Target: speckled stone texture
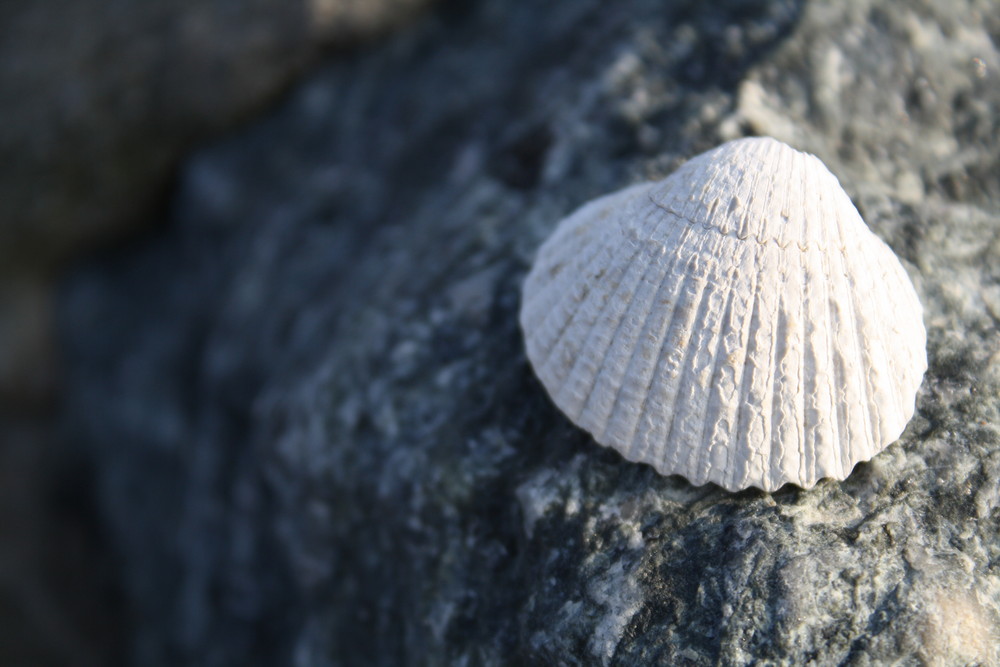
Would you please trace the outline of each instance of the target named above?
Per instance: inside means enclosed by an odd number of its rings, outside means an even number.
[[[502,665],[999,664],[1000,631],[1000,139],[1000,21],[989,3],[869,2],[824,3],[481,0],[447,5],[418,30],[318,73],[269,118],[192,158],[184,168],[169,227],[154,237],[94,260],[66,280],[60,315],[68,389],[62,427],[72,445],[90,453],[134,622],[132,661],[142,665]],[[900,440],[841,483],[824,481],[811,490],[730,493],[665,477],[599,446],[560,415],[530,371],[517,325],[520,285],[535,250],[562,216],[599,194],[669,172],[686,158],[729,138],[764,132],[817,154],[836,173],[872,228],[909,266],[925,309],[930,367],[917,399],[917,413]]]

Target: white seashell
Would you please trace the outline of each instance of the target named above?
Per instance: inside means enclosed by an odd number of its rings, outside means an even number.
[[[652,464],[662,475],[679,474],[698,485],[711,481],[732,491],[754,486],[771,492],[788,482],[808,488],[824,477],[845,478],[859,461],[867,460],[899,437],[914,410],[915,395],[926,367],[925,332],[917,294],[894,253],[869,230],[834,175],[816,158],[767,137],[733,141],[693,158],[664,181],[637,185],[587,203],[563,221],[541,248],[524,285],[520,320],[531,365],[555,403],[575,423],[630,460]]]

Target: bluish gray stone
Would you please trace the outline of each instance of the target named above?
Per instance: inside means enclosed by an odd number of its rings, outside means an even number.
[[[1000,621],[1000,265],[998,23],[985,2],[954,5],[866,0],[845,3],[719,2],[484,1],[446,7],[417,30],[319,71],[270,117],[190,158],[172,206],[171,225],[155,237],[94,260],[66,281],[60,314],[69,380],[63,430],[96,461],[102,503],[135,619],[135,664],[504,665],[996,664]],[[516,322],[520,284],[534,250],[562,216],[590,197],[657,175],[727,138],[761,131],[818,153],[840,177],[870,225],[907,263],[926,308],[930,367],[904,438],[841,483],[734,494],[661,476],[598,446],[554,409],[526,362]]]

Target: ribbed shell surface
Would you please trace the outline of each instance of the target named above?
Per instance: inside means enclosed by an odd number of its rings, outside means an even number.
[[[838,181],[818,159],[767,137],[735,140],[692,159],[663,181],[633,186],[587,203],[563,221],[541,248],[524,285],[520,319],[530,363],[558,408],[602,444],[616,449],[629,460],[649,463],[663,474],[681,474],[696,485],[713,482],[731,491],[755,486],[771,492],[788,482],[807,488],[823,477],[846,478],[857,462],[867,460],[898,438],[914,411],[915,396],[927,364],[922,310],[913,286],[893,252],[869,230]]]

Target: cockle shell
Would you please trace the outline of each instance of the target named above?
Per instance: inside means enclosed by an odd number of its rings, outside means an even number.
[[[899,437],[914,411],[915,396],[926,368],[925,335],[919,298],[898,259],[868,228],[834,175],[816,158],[767,137],[735,140],[692,159],[663,181],[636,185],[589,202],[561,222],[541,248],[524,285],[520,320],[530,364],[557,406],[575,423],[630,460],[652,464],[662,475],[681,474],[697,486],[710,481],[732,491],[754,486],[770,492],[789,482],[808,488],[824,477],[846,478],[857,462],[867,460]]]

